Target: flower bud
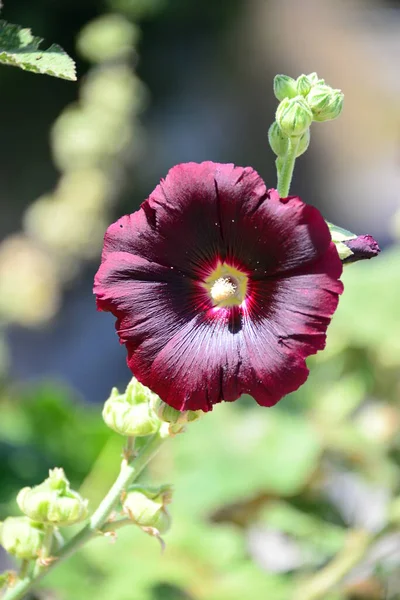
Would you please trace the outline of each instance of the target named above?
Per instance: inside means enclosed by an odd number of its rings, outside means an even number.
[[[300,95],[305,96],[310,92],[312,85],[311,81],[307,75],[302,74],[297,78],[296,82],[297,94]]]
[[[361,235],[352,239],[341,242],[351,251],[351,254],[343,259],[343,263],[346,264],[359,261],[360,260],[368,259],[372,258],[376,256],[380,253],[380,248],[378,244],[374,238],[370,235]]]
[[[289,138],[283,134],[279,126],[275,121],[271,126],[268,133],[269,142],[272,150],[279,157],[285,157],[288,149],[289,142]],[[310,131],[308,128],[305,133],[299,138],[299,142],[297,150],[296,157],[301,156],[308,148],[310,141]]]
[[[113,388],[110,397],[105,403],[102,414],[104,420],[108,427],[120,434],[126,436],[146,436],[154,433],[159,430],[160,422],[152,408],[152,403],[159,397],[141,384],[133,377],[124,394],[120,394],[116,388]]]
[[[0,543],[8,553],[20,559],[27,560],[32,560],[37,558],[44,542],[45,534],[45,525],[33,521],[25,516],[20,517],[9,517],[0,525]]]
[[[19,493],[17,497],[17,502],[20,509],[26,515],[35,521],[50,524],[57,526],[68,526],[79,522],[83,520],[87,517],[88,511],[87,507],[88,501],[83,499],[78,493],[70,489],[70,484],[64,473],[63,469],[57,468],[49,471],[49,478],[39,485],[32,488],[28,487],[23,488]]]
[[[308,104],[312,112],[314,120],[320,122],[332,120],[339,116],[343,108],[344,95],[340,90],[334,89],[327,85],[323,84],[318,84],[313,86],[306,98]]]
[[[276,122],[286,137],[298,137],[304,134],[311,125],[313,116],[309,107],[302,96],[297,96],[291,99],[287,98],[280,103],[276,112]]]
[[[355,262],[360,260],[372,258],[380,253],[379,245],[373,237],[369,235],[361,235],[359,236],[347,230],[328,222],[328,226],[331,234],[332,240],[335,244],[340,258],[344,264]]]
[[[173,424],[185,424],[197,420],[201,415],[204,411],[180,411],[168,405],[159,398],[157,397],[155,401],[152,404],[153,409],[157,416],[163,421]]]
[[[277,99],[280,101],[284,100],[286,98],[292,98],[297,95],[296,82],[293,78],[285,75],[276,75],[274,79],[273,88],[274,86],[274,93]]]
[[[157,488],[145,487],[136,484],[129,489],[123,502],[123,510],[135,524],[143,528],[156,535],[160,535],[166,533],[169,529],[171,525],[171,518],[165,506],[171,502],[172,490],[171,486],[165,485]]]

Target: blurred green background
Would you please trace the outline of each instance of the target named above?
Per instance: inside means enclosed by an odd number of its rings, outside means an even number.
[[[400,249],[399,245],[400,121],[399,103],[400,3],[395,1],[239,0],[80,0],[38,0],[32,4],[6,2],[1,16],[63,46],[78,62],[78,85],[1,67],[0,234],[0,520],[16,512],[15,495],[22,486],[41,482],[51,467],[60,466],[95,506],[117,473],[122,442],[101,422],[100,409],[112,386],[124,387],[130,376],[109,315],[96,313],[91,287],[107,225],[122,214],[133,211],[174,163],[205,159],[254,166],[271,187],[275,185],[274,158],[268,147],[267,130],[274,117],[273,75],[282,72],[293,76],[314,71],[345,93],[345,110],[338,122],[313,126],[310,151],[298,161],[292,191],[322,210],[327,219],[355,232],[373,234],[385,250],[375,261],[345,267],[345,292],[329,330],[327,350],[310,360],[311,375],[306,385],[271,409],[261,409],[249,398],[223,405],[190,426],[188,433],[171,440],[141,478],[145,481],[174,484],[173,523],[164,554],[155,540],[134,529],[120,531],[116,544],[100,538],[51,573],[37,593],[40,598],[115,600],[312,600],[399,599],[400,595],[400,475]],[[0,553],[0,570],[10,567],[9,558]],[[367,550],[349,565],[366,540]],[[342,564],[344,577],[330,577]]]

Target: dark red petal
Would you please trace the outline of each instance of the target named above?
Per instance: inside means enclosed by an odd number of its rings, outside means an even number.
[[[146,356],[151,362],[167,341],[195,315],[195,307],[192,302],[193,294],[193,283],[188,279],[176,274],[174,270],[155,263],[151,263],[140,257],[125,252],[117,252],[109,255],[100,267],[95,277],[94,291],[97,298],[97,305],[100,310],[112,312],[117,318],[116,328],[122,344],[135,339],[135,344],[144,344],[146,348],[152,348]]]
[[[252,168],[237,167],[233,165],[205,162],[200,164],[192,163],[182,164],[174,167],[137,212],[123,217],[108,228],[105,236],[103,260],[111,253],[116,251],[129,252],[166,266],[174,266],[187,275],[196,278],[203,274],[205,266],[213,266],[217,258],[254,272],[257,278],[295,269],[321,256],[328,247],[331,239],[327,225],[317,209],[303,203],[298,197],[280,199],[275,189],[267,191],[264,182]]]
[[[341,264],[333,243],[327,253],[307,271],[287,278],[256,282],[248,311],[235,323],[230,310],[210,311],[188,318],[185,324],[174,331],[168,328],[159,327],[146,332],[130,327],[127,341],[128,363],[133,373],[170,405],[180,410],[211,410],[214,404],[222,400],[233,401],[244,393],[250,393],[260,405],[271,406],[284,396],[298,388],[306,379],[308,374],[305,359],[324,347],[327,327],[338,303],[338,296],[342,291],[342,283],[336,280],[341,271]]]
[[[179,165],[171,169],[165,179],[159,184],[137,212],[124,217],[109,227],[106,233],[103,254],[103,261],[110,252],[121,251],[137,254],[157,263],[178,268],[191,277],[206,263],[214,262],[222,243],[219,220],[219,211],[216,199],[215,175],[217,164],[210,162],[205,162],[200,164],[190,163]]]

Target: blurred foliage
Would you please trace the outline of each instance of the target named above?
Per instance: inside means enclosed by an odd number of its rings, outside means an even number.
[[[103,15],[89,24],[82,30],[78,40],[78,46],[83,56],[97,64],[89,70],[81,86],[79,100],[65,109],[54,124],[51,136],[54,161],[61,174],[56,188],[30,204],[23,218],[24,232],[5,239],[0,246],[0,316],[4,322],[32,326],[43,324],[54,316],[59,306],[63,287],[79,274],[86,261],[98,255],[111,210],[123,181],[124,152],[133,147],[140,148],[141,134],[135,118],[143,107],[145,96],[144,87],[131,68],[137,37],[136,27],[120,15]]]
[[[28,71],[55,76],[69,80],[76,80],[75,63],[64,51],[60,46],[54,44],[46,50],[41,50],[39,47],[43,40],[32,35],[30,29],[22,29],[20,26],[8,23],[4,20],[0,20],[0,63],[21,68]]]
[[[373,262],[353,265],[344,270],[345,292],[329,332],[328,349],[310,362],[311,375],[307,384],[272,409],[261,409],[247,396],[237,403],[220,405],[189,427],[187,433],[172,440],[151,464],[143,478],[156,483],[173,482],[175,491],[172,507],[173,527],[166,537],[167,547],[162,555],[156,541],[135,530],[120,530],[115,545],[104,539],[95,540],[51,574],[43,585],[57,590],[59,598],[87,599],[96,585],[96,598],[123,600],[229,600],[270,597],[279,600],[294,598],[297,589],[344,552],[352,531],[376,536],[385,528],[395,532],[399,521],[400,406],[398,400],[400,380],[400,353],[395,351],[399,332],[398,305],[391,294],[400,272],[400,249],[394,248]],[[74,484],[83,481],[81,489],[94,507],[116,474],[121,442],[106,430],[97,408],[79,403],[66,389],[51,383],[25,388],[2,389],[0,435],[2,496],[4,501],[0,518],[13,511],[15,492],[21,487],[43,479],[49,466],[62,465]],[[390,551],[366,561],[363,570],[351,572],[338,587],[324,591],[320,597],[329,600],[373,599],[400,565]]]

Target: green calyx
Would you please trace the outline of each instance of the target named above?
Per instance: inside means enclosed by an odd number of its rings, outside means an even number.
[[[298,95],[293,98],[286,98],[281,101],[276,112],[276,121],[283,134],[289,138],[300,137],[306,132],[312,123],[313,117],[311,110],[305,100],[301,95]]]
[[[347,241],[357,238],[356,234],[353,233],[347,230],[328,222],[327,222],[331,235],[333,243],[334,243],[338,252],[340,259],[343,261],[353,255],[352,251],[347,245],[342,242]]]
[[[289,138],[285,136],[276,121],[274,121],[269,130],[268,137],[271,148],[278,157],[285,157],[288,151],[289,145]],[[310,141],[310,131],[308,128],[303,135],[299,137],[296,153],[296,158],[302,155],[308,148]]]
[[[19,517],[9,517],[1,524],[0,531],[0,543],[8,553],[22,560],[32,560],[37,559],[42,548],[46,533],[46,526],[42,523],[35,522],[25,516]]]
[[[169,423],[173,425],[184,425],[190,422],[197,420],[203,414],[202,411],[180,411],[168,405],[164,402],[158,397],[157,397],[152,405],[154,411],[159,418],[163,421]]]
[[[102,414],[104,420],[106,425],[121,435],[130,437],[150,435],[158,431],[161,423],[151,406],[159,397],[141,384],[133,377],[126,389],[125,393],[120,394],[116,388],[113,389],[109,398],[105,403]]]
[[[329,85],[319,83],[312,87],[306,98],[306,100],[313,114],[313,121],[322,122],[332,120],[336,118],[341,114],[343,107],[344,96],[340,89],[332,89]]]
[[[171,518],[166,507],[171,502],[172,496],[172,489],[170,485],[165,485],[158,487],[147,487],[136,485],[129,489],[123,502],[123,510],[134,523],[153,535],[160,535],[165,533],[170,529],[171,523]]]
[[[75,491],[70,489],[70,484],[64,473],[63,469],[55,469],[50,471],[49,476],[43,483],[34,487],[26,487],[21,490],[17,497],[17,503],[21,511],[31,519],[40,523],[49,524],[56,526],[68,526],[79,522],[85,519],[88,515],[87,500],[85,500]]]

